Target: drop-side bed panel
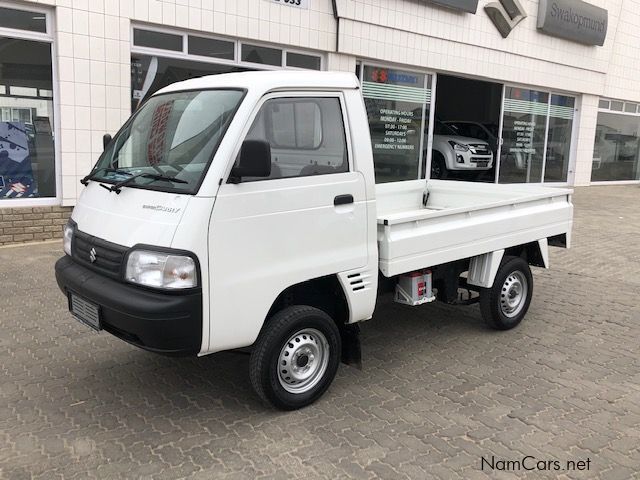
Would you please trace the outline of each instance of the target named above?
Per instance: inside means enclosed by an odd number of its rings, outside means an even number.
[[[426,208],[418,205],[396,209],[384,213],[384,204],[378,216],[379,269],[387,277],[474,256],[493,251],[532,242],[555,235],[566,234],[569,241],[572,226],[573,208],[571,201],[571,190],[542,187],[490,185],[470,185],[465,182],[429,182],[430,198]],[[413,187],[397,193],[392,201],[397,205],[403,201],[398,199],[399,195],[421,198],[415,191],[420,186],[411,181]],[[385,202],[385,194],[393,194],[393,188],[388,188],[377,200]],[[460,199],[455,194],[456,188],[460,190]]]

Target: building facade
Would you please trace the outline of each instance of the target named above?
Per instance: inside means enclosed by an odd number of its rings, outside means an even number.
[[[0,0],[0,245],[56,237],[83,188],[80,183],[102,152],[102,136],[115,133],[137,107],[156,90],[173,82],[197,76],[247,70],[280,69],[342,70],[355,73],[360,78],[370,123],[378,182],[440,176],[446,178],[504,183],[538,183],[571,185],[640,182],[640,16],[639,0],[600,0],[597,6],[577,0],[51,0],[27,1]],[[452,160],[445,160],[447,145],[451,146]],[[492,162],[475,156],[483,151]]]

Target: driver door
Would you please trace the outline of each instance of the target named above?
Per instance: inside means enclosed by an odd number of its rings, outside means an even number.
[[[344,101],[340,92],[303,92],[297,93],[281,92],[264,98],[257,108],[245,138],[264,140],[271,145],[271,176],[263,178],[243,178],[239,184],[223,183],[219,190],[210,224],[209,238],[211,287],[210,348],[215,351],[249,345],[255,340],[270,308],[280,293],[288,287],[308,280],[367,265],[367,215],[364,177],[353,169]]]

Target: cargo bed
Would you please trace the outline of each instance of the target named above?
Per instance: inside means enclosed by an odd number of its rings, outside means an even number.
[[[379,267],[381,272],[388,277],[543,239],[566,233],[568,247],[571,232],[573,209],[571,201],[572,189],[545,187],[534,185],[503,185],[437,180],[430,180],[428,184],[429,198],[425,208],[422,204],[425,180],[376,185],[377,205],[377,235],[379,250]]]

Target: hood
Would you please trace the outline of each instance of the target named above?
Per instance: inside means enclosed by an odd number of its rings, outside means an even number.
[[[76,223],[80,231],[123,246],[130,247],[136,244],[147,244],[164,247],[170,247],[177,227],[190,200],[191,195],[162,192],[124,186],[119,194],[103,189],[97,181],[92,181],[83,191],[73,211],[72,218]]]
[[[456,135],[441,135],[437,134],[433,137],[440,137],[457,142],[458,143],[469,145],[472,144],[485,145],[489,145],[486,141],[481,139]]]

